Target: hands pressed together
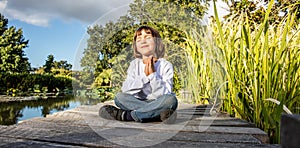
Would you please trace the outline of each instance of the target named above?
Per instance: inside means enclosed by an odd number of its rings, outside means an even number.
[[[148,59],[143,59],[143,63],[146,64],[144,71],[146,75],[147,76],[155,72],[154,64],[156,63],[158,59],[154,57],[150,56],[152,57],[146,58]]]

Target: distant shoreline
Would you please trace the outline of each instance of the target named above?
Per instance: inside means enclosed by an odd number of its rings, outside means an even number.
[[[66,97],[64,96],[47,96],[47,98],[45,98],[42,96],[19,96],[15,97],[3,95],[0,95],[0,103],[5,102],[14,102],[29,101],[43,99],[55,98],[62,97]]]

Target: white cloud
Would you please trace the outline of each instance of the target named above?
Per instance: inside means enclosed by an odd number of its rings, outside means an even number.
[[[0,1],[0,13],[3,13],[4,9],[5,9],[7,4],[7,0],[2,0],[4,1]]]
[[[222,22],[224,16],[228,14],[229,14],[229,9],[228,5],[224,2],[220,0],[217,0],[216,5],[217,10],[218,14],[219,17]],[[210,6],[208,10],[206,15],[204,17],[205,22],[207,23],[210,21],[208,21],[211,16],[214,16],[214,5],[212,0],[210,3]]]
[[[229,14],[229,8],[226,3],[220,0],[219,0],[216,2],[216,6],[219,17],[222,17],[228,14]],[[214,6],[212,1],[211,0],[209,11],[208,9],[208,14],[211,16],[215,15],[214,14]]]
[[[33,14],[23,13],[17,10],[13,9],[7,9],[5,12],[7,13],[9,18],[16,19],[25,22],[29,24],[31,24],[39,26],[48,26],[49,22],[49,21],[51,18],[51,16],[50,16],[45,13],[35,13]]]
[[[52,19],[62,19],[65,21],[73,20],[77,20],[86,23],[91,23],[95,21],[104,14],[112,10],[125,5],[127,6],[132,0],[109,0],[111,1],[103,0],[10,0],[8,1],[0,1],[0,11],[2,7],[3,14],[10,19],[15,19],[23,21],[34,25],[43,26],[47,26]],[[121,11],[118,15],[123,15],[127,12]]]

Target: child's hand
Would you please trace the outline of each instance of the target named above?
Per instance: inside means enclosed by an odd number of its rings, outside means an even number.
[[[145,72],[146,76],[147,76],[155,72],[155,70],[154,65],[157,60],[157,58],[151,57],[148,58],[143,60],[143,63],[146,64],[144,72]]]

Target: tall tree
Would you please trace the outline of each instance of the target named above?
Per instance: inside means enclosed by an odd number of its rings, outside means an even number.
[[[88,28],[88,32],[89,36],[87,47],[84,51],[84,56],[81,60],[81,66],[84,67],[82,75],[82,80],[85,84],[90,85],[93,83],[95,78],[107,69],[111,69],[113,65],[113,58],[117,56],[124,48],[130,44],[134,30],[133,25],[133,20],[127,16],[122,16],[117,23],[109,22],[105,26],[99,25],[92,26]]]
[[[50,73],[52,68],[54,65],[54,57],[51,53],[49,56],[48,54],[47,61],[46,59],[44,66],[43,64],[44,70],[45,73]]]
[[[72,65],[66,61],[65,60],[61,60],[59,61],[54,61],[53,66],[53,68],[57,69],[61,69],[70,70],[72,69]]]
[[[51,70],[51,73],[55,75],[71,76],[72,74],[72,70],[71,72],[72,66],[72,65],[68,63],[66,62],[68,61],[62,60],[58,61],[54,61],[53,63],[53,66]]]
[[[23,49],[27,47],[29,41],[24,39],[22,29],[18,29],[18,30],[13,26],[12,26],[8,28],[8,19],[6,19],[0,12],[0,58],[1,56],[0,65],[0,72],[17,73],[25,72],[29,72],[30,68],[30,64],[27,57],[25,57],[25,53],[24,53]]]
[[[166,45],[172,50],[177,50],[172,44],[182,46],[185,44],[185,31],[190,31],[191,28],[202,25],[201,20],[208,5],[207,2],[203,3],[199,1],[179,0],[168,1],[164,0],[136,0],[130,5],[130,9],[127,14],[121,17],[114,23],[110,22],[103,26],[101,25],[95,25],[88,28],[88,33],[90,36],[88,40],[87,47],[84,51],[84,56],[81,60],[81,65],[87,73],[93,73],[87,76],[93,76],[94,78],[85,77],[89,79],[93,79],[99,76],[101,73],[106,72],[106,73],[101,75],[107,75],[107,70],[112,68],[117,56],[124,53],[123,60],[132,58],[132,50],[127,47],[131,45],[134,32],[137,27],[141,25],[147,25],[156,28],[161,34],[163,39],[164,39],[171,44]],[[121,67],[126,69],[126,64]],[[170,53],[175,53],[175,51],[171,51]]]
[[[90,36],[87,42],[88,42],[87,47],[84,51],[84,56],[81,60],[81,64],[84,68],[94,72],[96,70],[98,73],[103,71],[100,69],[104,69],[111,68],[112,64],[110,59],[116,55],[124,48],[129,45],[132,37],[128,32],[133,32],[133,20],[127,16],[124,16],[119,19],[117,23],[109,22],[104,26],[100,25],[96,25],[89,27],[87,32]]]
[[[230,9],[230,13],[229,14],[225,16],[225,18],[238,19],[241,14],[245,14],[249,17],[248,18],[252,24],[249,25],[251,25],[254,23],[258,24],[262,22],[264,18],[265,12],[270,0],[222,0],[226,2]],[[296,21],[298,21],[299,23],[300,17],[300,1],[298,0],[276,0],[276,1],[272,8],[272,15],[269,16],[269,22],[272,23],[278,23],[288,15],[288,13],[296,13],[297,17]]]
[[[71,72],[72,66],[72,65],[66,61],[65,60],[55,61],[55,59],[53,55],[51,54],[47,56],[47,60],[46,60],[44,65],[35,71],[37,73],[43,74],[46,73],[54,75],[56,75],[71,76],[72,74],[72,70]]]

